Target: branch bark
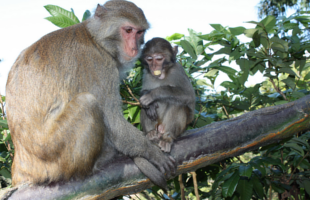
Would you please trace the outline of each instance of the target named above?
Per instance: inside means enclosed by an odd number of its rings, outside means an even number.
[[[170,153],[175,159],[178,165],[176,176],[183,173],[190,172],[232,156],[236,156],[269,144],[279,142],[284,139],[290,137],[299,132],[303,132],[310,129],[310,95],[293,102],[277,106],[270,107],[250,112],[229,120],[215,123],[209,125],[198,129],[187,131],[176,141]],[[38,186],[24,185],[17,188],[12,188],[11,193],[7,191],[1,198],[14,199],[109,199],[119,196],[138,192],[151,187],[152,183],[140,172],[131,159],[125,156],[114,159],[109,165],[99,167],[101,171],[84,180],[74,180],[64,183],[59,183],[47,186]]]

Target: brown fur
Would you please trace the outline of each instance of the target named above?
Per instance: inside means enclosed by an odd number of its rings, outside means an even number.
[[[95,170],[96,162],[101,164],[108,161],[117,151],[132,157],[142,157],[143,167],[154,164],[161,172],[157,171],[158,174],[169,172],[174,169],[174,163],[155,146],[150,143],[139,131],[127,122],[122,116],[119,89],[120,74],[133,64],[138,55],[130,60],[121,59],[127,53],[122,50],[125,42],[120,33],[122,25],[129,24],[143,31],[149,27],[142,11],[132,3],[120,0],[111,0],[102,6],[98,6],[94,17],[79,24],[53,32],[43,37],[20,54],[12,68],[9,74],[6,91],[7,111],[8,121],[15,149],[15,154],[12,169],[12,177],[13,185],[18,185],[25,182],[30,182],[34,184],[43,184],[60,181],[67,181],[73,178],[84,178]],[[143,35],[137,42],[138,48],[143,42]],[[162,177],[159,184],[164,187],[165,183]],[[150,179],[157,174],[149,174]]]
[[[141,123],[144,131],[149,139],[155,142],[164,152],[170,152],[173,141],[185,130],[187,125],[193,120],[195,107],[195,95],[194,90],[182,66],[176,62],[177,49],[173,49],[169,42],[161,38],[154,38],[146,43],[142,51],[141,60],[144,66],[144,73],[142,89],[142,95],[140,99],[143,108],[141,112]],[[161,75],[155,75],[153,71],[161,71]]]

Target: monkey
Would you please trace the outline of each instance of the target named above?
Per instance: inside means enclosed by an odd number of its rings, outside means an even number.
[[[125,72],[131,69],[141,53],[141,46],[144,42],[144,35],[149,25],[142,10],[133,3],[123,0],[109,0],[102,6],[98,4],[94,16],[78,24],[49,33],[27,48],[20,54],[10,70],[6,86],[7,118],[15,149],[15,153],[12,168],[12,184],[16,186],[26,182],[36,185],[45,185],[73,180],[82,180],[94,174],[102,166],[119,154],[123,154],[132,158],[139,169],[149,177],[153,183],[166,189],[166,177],[175,173],[175,160],[170,156],[163,153],[159,148],[146,138],[144,134],[124,119],[121,110],[121,100],[119,88],[120,80]]]
[[[143,81],[142,85],[140,101],[142,108],[140,116],[141,125],[148,138],[158,144],[162,151],[170,153],[173,142],[186,128],[189,123],[194,119],[195,103],[195,92],[182,66],[176,62],[177,46],[173,48],[169,42],[162,38],[154,38],[146,43],[142,51],[141,62],[144,67]]]

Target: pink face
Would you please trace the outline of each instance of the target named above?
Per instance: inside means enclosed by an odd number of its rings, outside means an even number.
[[[121,34],[123,41],[123,48],[125,55],[124,59],[126,60],[130,60],[137,56],[139,51],[139,41],[144,34],[145,30],[144,30],[139,27],[135,26],[131,24],[127,24],[123,26],[121,26]]]
[[[160,53],[155,53],[153,54],[144,56],[146,57],[144,58],[147,63],[152,74],[154,76],[160,79],[164,79],[165,77],[165,70],[163,68],[164,63],[165,59],[165,55]]]

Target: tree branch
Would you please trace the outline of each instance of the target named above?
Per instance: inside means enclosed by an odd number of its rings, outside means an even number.
[[[254,111],[249,112],[238,117],[225,121],[217,122],[198,129],[187,131],[181,137],[176,140],[171,150],[171,154],[175,159],[178,166],[176,176],[180,174],[196,170],[229,157],[233,157],[269,144],[279,142],[283,139],[290,137],[299,132],[303,132],[310,129],[310,94],[308,96],[293,102],[277,106],[269,107]],[[137,192],[151,187],[152,183],[140,172],[131,159],[124,156],[115,159],[105,166],[100,166],[101,171],[84,180],[75,180],[65,183],[59,183],[47,186],[35,186],[25,185],[21,186],[15,190],[9,199],[110,199],[118,196]]]

